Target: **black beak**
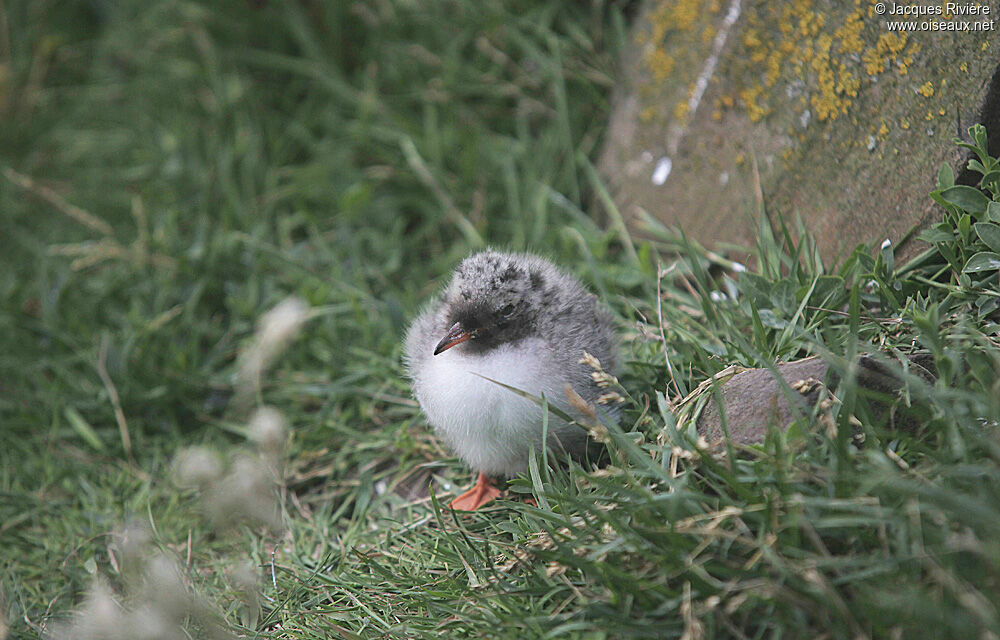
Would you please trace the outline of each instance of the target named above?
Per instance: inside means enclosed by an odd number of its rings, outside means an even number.
[[[469,340],[475,338],[479,332],[478,328],[468,332],[462,327],[460,322],[456,322],[448,331],[447,333],[437,345],[434,351],[435,356],[461,343]]]

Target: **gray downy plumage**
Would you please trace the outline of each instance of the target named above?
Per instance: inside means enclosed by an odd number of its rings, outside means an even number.
[[[405,358],[415,395],[433,428],[471,468],[489,475],[513,475],[525,471],[530,449],[539,450],[543,436],[543,416],[539,405],[492,381],[497,381],[539,397],[544,394],[547,401],[579,420],[582,413],[567,400],[567,384],[588,403],[595,404],[602,391],[592,378],[593,368],[580,362],[586,352],[597,358],[609,374],[616,370],[615,339],[610,314],[577,280],[541,257],[488,250],[469,256],[457,267],[442,297],[433,300],[415,320],[406,335]],[[586,448],[587,438],[583,429],[548,414],[547,442],[550,449],[580,455]]]

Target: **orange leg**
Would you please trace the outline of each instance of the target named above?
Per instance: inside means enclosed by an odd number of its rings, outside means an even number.
[[[492,483],[488,476],[480,472],[476,484],[470,489],[461,495],[455,498],[450,504],[451,508],[455,510],[466,511],[471,511],[475,510],[499,497],[501,493]]]

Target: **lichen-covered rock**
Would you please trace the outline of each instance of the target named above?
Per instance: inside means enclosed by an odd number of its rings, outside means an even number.
[[[905,17],[887,14],[898,4],[812,0],[648,0],[638,18],[630,49],[623,61],[624,72],[600,165],[621,210],[635,223],[642,208],[669,226],[677,225],[702,242],[751,243],[762,192],[771,210],[802,217],[827,259],[850,251],[856,243],[891,239],[897,248],[936,215],[927,194],[942,161],[952,163],[961,184],[963,159],[951,140],[977,121],[1000,126],[1000,82],[993,82],[1000,50],[1000,1],[970,3],[988,14],[919,16],[909,28],[890,27],[889,23]],[[1000,131],[990,131],[995,144],[1000,142]],[[877,15],[876,6],[886,7],[886,15]],[[963,27],[961,31],[930,30]]]

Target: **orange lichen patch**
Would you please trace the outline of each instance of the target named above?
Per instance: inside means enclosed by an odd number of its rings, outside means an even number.
[[[816,113],[818,120],[823,121],[835,117],[842,108],[846,111],[846,107],[835,91],[835,75],[829,64],[829,59],[817,57],[812,60],[812,65],[817,75],[817,86],[818,92],[813,95],[810,102]]]
[[[647,56],[647,64],[654,81],[659,82],[665,81],[671,74],[673,70],[675,62],[674,58],[661,48],[653,48]]]
[[[768,114],[770,110],[765,104],[761,104],[760,100],[764,91],[763,86],[755,86],[740,91],[739,96],[748,116],[752,122],[756,122],[760,120]]]
[[[881,121],[880,127],[878,131],[878,135],[883,138],[888,135],[889,131],[888,127],[884,121]]]
[[[877,52],[873,47],[865,50],[862,56],[862,61],[864,64],[866,73],[870,76],[876,76],[884,71],[886,66],[886,60],[881,56]]]
[[[674,108],[673,111],[674,118],[680,121],[685,121],[689,113],[689,106],[687,102],[682,101],[677,103]]]
[[[651,105],[643,108],[640,113],[640,120],[644,122],[650,122],[654,120],[657,116],[659,112],[659,107],[656,105]]]
[[[863,50],[864,44],[861,37],[864,27],[864,22],[862,13],[860,9],[857,9],[848,15],[843,24],[834,31],[834,38],[840,41],[842,51],[859,52]]]
[[[681,33],[690,31],[701,16],[702,3],[697,0],[675,0],[662,2],[651,12],[649,21],[652,27],[648,37],[654,46],[661,46],[669,33]],[[717,6],[708,8],[710,13],[717,12]]]
[[[643,60],[655,90],[648,95],[648,100],[659,106],[654,110],[640,112],[640,117],[651,119],[662,114],[664,104],[673,104],[672,115],[677,118],[686,118],[691,91],[688,87],[693,84],[699,67],[698,62],[708,51],[716,33],[716,21],[713,17],[720,11],[720,3],[716,0],[707,4],[699,0],[660,0],[649,14],[649,28],[640,32],[636,37],[637,44],[644,48]]]
[[[847,70],[845,65],[839,63],[839,71],[837,91],[851,97],[857,97],[860,86],[860,78]]]
[[[778,51],[773,51],[767,58],[766,65],[766,69],[763,82],[766,87],[773,87],[779,78],[781,72],[782,54]]]
[[[811,122],[828,122],[848,115],[861,94],[883,74],[906,76],[915,66],[921,46],[907,32],[887,32],[882,19],[874,15],[872,0],[858,0],[832,10],[829,3],[816,0],[743,0],[742,14],[722,52],[715,74],[722,77],[725,94],[713,99],[706,117],[723,120],[727,109],[739,110],[754,123],[774,113],[791,115],[791,129],[799,129]],[[659,85],[653,97],[662,117],[665,107],[674,118],[689,120],[690,87],[712,50],[712,42],[723,27],[722,18],[730,1],[654,0],[648,43],[656,51],[644,55],[653,82]],[[937,99],[946,93],[942,82],[916,83],[918,93],[928,99]],[[935,113],[938,104],[925,104]],[[889,134],[884,123],[879,135]],[[968,74],[967,63],[959,67]],[[909,116],[919,120],[919,112]]]
[[[707,25],[702,31],[701,35],[701,39],[703,44],[707,44],[711,43],[714,39],[717,31],[714,25]]]
[[[783,77],[795,85],[804,76],[810,89],[806,95],[797,97],[797,103],[812,110],[818,121],[832,120],[847,113],[862,88],[864,74],[857,59],[864,53],[865,15],[860,0],[856,0],[854,8],[830,31],[825,13],[814,9],[811,0],[795,0],[784,3],[760,3],[753,12],[747,10],[746,28],[740,42],[744,48],[741,57],[756,66],[763,64],[762,85],[769,89],[779,86]],[[779,100],[776,91],[760,92],[748,85],[739,92],[741,103],[753,121],[772,111],[771,101]],[[879,50],[877,44],[872,47],[868,62],[873,66],[878,65],[878,74],[885,70],[886,60],[878,58]],[[905,45],[905,39],[901,43],[890,39],[882,41],[882,58]],[[730,77],[755,77],[753,67],[739,70]]]
[[[750,51],[750,61],[757,63],[762,62],[767,56],[767,47],[761,39],[759,33],[753,29],[749,29],[743,40],[743,44]]]
[[[867,48],[861,56],[867,73],[872,76],[877,75],[883,71],[887,64],[897,60],[907,43],[908,37],[905,32],[898,33],[888,32],[880,35],[874,47]],[[902,69],[912,63],[912,56],[909,56],[909,60],[901,70],[901,74],[906,72]]]

